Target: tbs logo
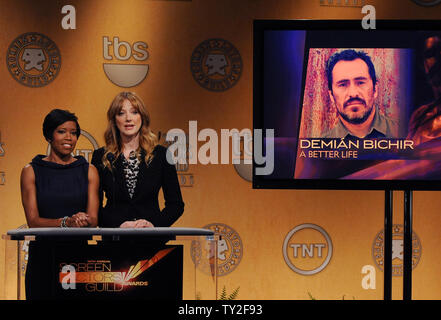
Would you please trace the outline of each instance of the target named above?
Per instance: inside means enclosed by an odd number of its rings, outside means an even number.
[[[126,64],[118,63],[119,60],[123,62],[129,60],[132,58],[137,62],[141,62],[145,61],[149,58],[148,47],[147,43],[141,41],[137,41],[132,44],[126,41],[122,41],[116,36],[111,39],[105,35],[103,38],[103,58],[110,63],[103,63],[103,69],[108,79],[113,83],[118,86],[126,88],[135,86],[141,83],[147,75],[149,68],[149,64]],[[115,59],[118,61],[114,63]]]

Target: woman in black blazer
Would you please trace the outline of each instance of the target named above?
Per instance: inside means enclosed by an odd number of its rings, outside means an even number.
[[[100,227],[126,228],[165,227],[171,226],[182,214],[184,210],[184,206],[175,167],[167,161],[167,149],[159,145],[156,136],[150,131],[150,117],[143,102],[136,94],[128,92],[122,92],[115,97],[107,113],[108,127],[105,132],[105,147],[95,150],[92,159],[92,163],[98,170],[100,178],[100,206],[98,223]],[[164,195],[165,205],[164,210],[160,210],[158,200],[158,194],[161,187]],[[108,200],[103,208],[103,192]]]

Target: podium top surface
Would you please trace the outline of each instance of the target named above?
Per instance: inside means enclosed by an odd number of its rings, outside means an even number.
[[[177,236],[214,236],[214,231],[208,229],[196,228],[154,227],[156,228],[39,228],[15,229],[7,231],[7,235],[11,237],[14,240],[20,240],[27,236],[59,238],[85,237],[100,236],[110,236],[137,237],[154,238],[158,237],[173,238]]]

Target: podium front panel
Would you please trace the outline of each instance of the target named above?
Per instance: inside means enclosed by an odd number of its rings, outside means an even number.
[[[160,228],[164,230],[151,230],[139,231],[94,229],[90,230],[71,230],[63,234],[60,229],[46,230],[30,229],[20,232],[9,232],[5,237],[5,299],[19,300],[28,299],[144,299],[153,300],[157,299],[190,300],[196,299],[213,300],[217,298],[217,237],[203,229]],[[195,260],[195,247],[198,253]]]

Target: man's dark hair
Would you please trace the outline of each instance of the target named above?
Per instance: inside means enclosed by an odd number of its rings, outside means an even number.
[[[43,124],[43,134],[46,140],[48,141],[52,140],[55,129],[60,125],[68,121],[74,121],[76,124],[77,131],[76,133],[77,139],[80,135],[81,130],[78,122],[78,118],[72,113],[66,110],[57,109],[53,109],[50,113],[46,115]]]
[[[337,62],[342,61],[352,61],[356,59],[361,59],[367,64],[368,68],[369,74],[373,82],[374,88],[375,91],[375,85],[377,81],[375,70],[375,68],[370,57],[366,53],[362,51],[356,51],[352,49],[348,49],[334,54],[328,59],[326,71],[327,73],[328,87],[332,92],[332,72],[334,67]]]

